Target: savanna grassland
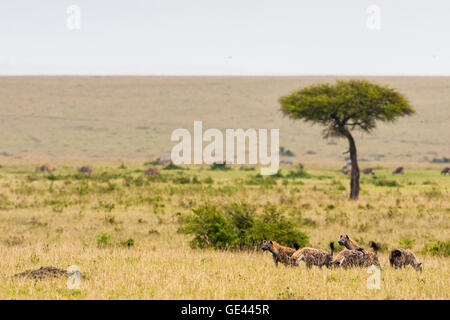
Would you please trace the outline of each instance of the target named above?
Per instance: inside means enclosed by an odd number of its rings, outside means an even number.
[[[300,178],[288,174],[297,170],[294,166],[283,167],[278,177],[260,177],[257,170],[233,167],[228,170],[212,170],[207,165],[166,171],[161,165],[161,175],[145,176],[144,171],[149,165],[133,163],[96,162],[92,175],[76,173],[77,162],[60,165],[53,173],[37,173],[31,165],[10,163],[0,168],[0,299],[238,299],[449,299],[449,226],[450,204],[449,197],[450,177],[440,175],[440,165],[407,167],[404,175],[391,176],[392,167],[376,166],[376,176],[363,176],[361,198],[357,201],[348,201],[348,177],[339,172],[339,167],[326,164],[305,165],[305,174]],[[206,203],[214,204],[219,208],[242,202],[251,203],[257,212],[270,203],[299,230],[307,234],[310,246],[327,250],[328,242],[337,239],[342,232],[350,234],[366,247],[371,239],[380,243],[381,285],[380,290],[369,290],[365,284],[369,275],[366,269],[307,269],[304,264],[294,268],[280,266],[276,268],[269,253],[258,250],[228,250],[194,249],[189,246],[193,236],[183,232],[183,218],[192,215],[192,210]],[[64,279],[35,280],[11,278],[14,274],[44,266],[53,266],[64,269],[71,265],[78,265],[84,277],[80,290],[69,290]],[[388,262],[388,250],[397,247],[410,247],[424,264],[424,271],[420,274],[411,268],[393,271]]]
[[[186,128],[193,131],[193,120],[202,120],[204,129],[211,128],[280,128],[280,145],[294,152],[296,161],[344,160],[342,153],[347,147],[347,141],[339,139],[321,139],[321,129],[287,119],[279,111],[278,98],[296,89],[321,82],[333,82],[337,79],[366,79],[372,82],[388,85],[405,94],[417,112],[415,116],[401,119],[394,124],[380,124],[373,135],[355,133],[360,161],[401,162],[428,162],[435,158],[449,157],[450,149],[448,124],[450,120],[450,77],[321,77],[317,76],[289,77],[80,77],[74,76],[56,77],[0,77],[0,163],[2,155],[27,159],[31,157],[70,158],[141,159],[145,161],[162,156],[169,156],[174,143],[170,141],[171,133],[178,128]]]
[[[418,113],[392,124],[382,124],[371,135],[355,133],[361,169],[373,167],[376,176],[362,175],[359,201],[348,201],[349,178],[340,172],[348,146],[345,140],[321,139],[321,129],[283,118],[277,100],[281,95],[310,84],[350,77],[0,77],[0,272],[0,299],[449,299],[450,177],[439,173],[448,163],[436,163],[450,157],[450,77],[357,77],[392,86],[405,95]],[[212,170],[208,165],[168,168],[147,162],[156,158],[169,156],[174,143],[170,141],[172,130],[179,128],[192,129],[194,120],[203,120],[203,128],[280,128],[280,145],[294,153],[293,157],[281,157],[293,161],[294,165],[283,166],[275,177],[260,177],[258,168],[232,166],[227,170]],[[337,269],[275,266],[270,254],[255,247],[253,241],[278,231],[261,228],[268,210],[277,225],[287,226],[293,235],[307,235],[302,244],[327,250],[330,241],[337,241],[340,234],[350,234],[366,249],[372,240],[380,243],[381,281],[379,290],[368,290],[366,283],[369,276],[366,269]],[[230,206],[251,214],[259,227],[241,251],[234,245],[227,249],[193,248],[195,234],[189,232],[189,220],[198,212],[218,211],[226,221]],[[83,276],[80,290],[68,289],[65,278],[39,280],[12,277],[19,273],[48,266],[64,269],[77,264]],[[424,264],[422,274],[412,269],[393,270],[388,263],[388,252],[396,247],[411,248]],[[52,172],[36,172],[35,167],[48,162],[57,169]],[[79,174],[76,169],[83,165],[93,165],[92,174]],[[235,229],[224,228],[224,237],[236,241]],[[151,167],[160,168],[160,175],[148,176],[144,171]],[[398,166],[405,166],[405,174],[392,176],[391,172]],[[299,172],[298,162],[304,163],[304,172]],[[277,235],[284,236],[282,227]]]

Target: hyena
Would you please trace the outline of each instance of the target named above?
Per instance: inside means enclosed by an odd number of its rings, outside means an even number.
[[[305,261],[307,267],[310,268],[314,265],[318,266],[322,268],[322,266],[330,267],[333,259],[334,245],[333,241],[330,244],[330,249],[331,249],[330,253],[320,249],[310,248],[307,247],[297,250],[289,259],[291,265],[297,265],[301,261]]]
[[[372,241],[371,240],[370,245],[374,251],[372,252],[367,251],[363,248],[353,239],[347,235],[346,236],[340,235],[339,241],[338,242],[339,244],[344,246],[348,249],[362,252],[364,254],[363,259],[360,264],[361,267],[367,267],[371,265],[375,265],[380,266],[380,264],[378,259],[377,252],[379,250],[379,246],[374,242]]]
[[[406,265],[411,265],[414,269],[418,271],[422,271],[422,263],[418,261],[417,257],[415,255],[411,250],[407,249],[403,249],[399,248],[401,249],[395,249],[391,251],[389,257],[390,265],[396,269],[402,267],[406,267]]]
[[[261,248],[264,251],[269,251],[271,252],[276,266],[278,266],[279,261],[285,265],[292,265],[292,261],[289,259],[296,250],[288,247],[282,246],[275,241],[269,240],[263,240]]]
[[[404,169],[403,167],[399,167],[391,173],[394,175],[397,174],[404,174]]]
[[[41,172],[50,172],[54,171],[54,168],[49,164],[45,164],[36,168],[36,171]]]
[[[372,168],[367,168],[361,171],[363,172],[363,173],[367,175],[367,174],[371,174],[374,175],[375,173],[374,169]]]
[[[158,175],[160,174],[160,170],[158,168],[154,167],[155,168],[150,168],[145,171],[145,174],[148,175]]]
[[[86,173],[91,174],[92,170],[92,166],[83,166],[79,168],[78,171],[80,173]]]
[[[346,269],[346,268],[353,267],[359,267],[363,266],[364,262],[364,258],[365,256],[363,252],[362,251],[354,250],[350,250],[346,248],[345,248],[337,254],[333,259],[331,265],[333,267],[342,267]]]
[[[450,174],[450,167],[448,167],[444,168],[441,172],[441,175],[445,175]]]

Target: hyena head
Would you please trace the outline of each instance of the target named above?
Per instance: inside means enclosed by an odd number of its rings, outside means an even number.
[[[262,243],[261,249],[264,251],[268,251],[272,252],[273,250],[273,241],[271,240],[263,240]]]
[[[422,272],[423,268],[423,267],[422,263],[419,263],[414,266],[415,270]]]
[[[339,239],[338,242],[341,246],[345,246],[346,248],[350,250],[354,250],[358,248],[359,247],[355,241],[347,235],[344,236],[341,234]]]
[[[298,260],[292,257],[287,257],[288,265],[293,266],[298,266]]]

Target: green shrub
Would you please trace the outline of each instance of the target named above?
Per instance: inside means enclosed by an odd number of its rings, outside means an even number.
[[[206,248],[223,249],[232,248],[235,246],[237,239],[235,232],[230,224],[226,220],[224,216],[219,212],[216,206],[209,204],[205,204],[193,210],[193,216],[188,218],[184,230],[185,234],[193,234],[194,238],[190,243],[191,247],[196,248]]]
[[[450,241],[437,241],[435,242],[427,243],[424,248],[423,253],[426,254],[437,256],[444,256],[446,257],[450,255]]]
[[[308,245],[308,236],[304,233],[297,230],[294,221],[289,219],[273,205],[267,205],[263,208],[262,213],[258,214],[256,208],[245,202],[233,203],[222,210],[211,204],[205,204],[193,210],[193,215],[186,217],[181,221],[183,225],[181,229],[184,233],[195,235],[190,244],[194,248],[233,249],[243,250],[256,248],[262,240],[267,239],[274,240],[284,245],[292,247],[298,246],[302,247]]]
[[[107,246],[111,244],[111,235],[105,232],[104,232],[97,234],[97,244],[99,247],[103,247]]]
[[[134,246],[134,240],[131,238],[128,239],[121,242],[122,247],[123,246],[125,246],[129,247]]]
[[[210,166],[210,170],[228,170],[231,168],[227,166],[226,167],[226,163],[214,163]]]
[[[295,224],[292,220],[288,219],[279,211],[278,211],[274,205],[267,205],[264,209],[263,213],[255,222],[252,232],[252,236],[253,240],[258,241],[265,239],[275,240],[280,243],[287,246],[292,247],[298,246],[303,247],[308,244],[308,236],[304,233],[295,229]]]
[[[399,243],[401,247],[408,249],[412,249],[413,246],[415,242],[415,239],[414,239],[409,236],[402,237],[402,235],[399,240]]]
[[[169,164],[162,169],[165,170],[183,170],[184,168],[180,166],[176,165],[172,163]]]

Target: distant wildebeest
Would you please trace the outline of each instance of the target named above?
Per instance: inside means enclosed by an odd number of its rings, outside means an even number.
[[[391,173],[394,175],[397,174],[404,174],[404,169],[403,167],[399,167]]]
[[[411,250],[407,249],[403,249],[399,248],[401,249],[396,249],[392,250],[389,256],[390,265],[396,269],[403,267],[406,267],[406,265],[411,265],[414,269],[418,271],[422,271],[422,263],[418,261],[417,257],[415,255]]]
[[[349,166],[344,166],[341,170],[342,173],[346,175],[349,175],[349,171],[350,172],[352,171],[347,167]]]
[[[290,160],[282,160],[278,163],[281,164],[291,165],[294,163]]]
[[[145,173],[145,174],[150,175],[158,175],[160,174],[160,170],[157,168],[150,168],[146,170]]]
[[[362,171],[362,172],[367,175],[367,174],[371,174],[374,175],[375,173],[373,169],[374,168],[367,168]]]
[[[445,168],[441,171],[442,176],[443,175],[450,174],[450,167],[447,167]]]
[[[50,164],[45,164],[36,168],[36,171],[41,172],[51,172],[55,170]]]
[[[86,173],[91,174],[92,172],[92,166],[83,166],[79,168],[78,167],[78,172],[81,173]]]

